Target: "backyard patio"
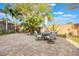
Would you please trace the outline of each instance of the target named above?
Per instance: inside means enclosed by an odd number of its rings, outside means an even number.
[[[38,40],[38,41],[34,39],[36,39],[34,35],[28,35],[25,33],[15,33],[15,34],[1,35],[0,38],[0,56],[11,56],[9,55],[14,56],[21,56],[19,55],[24,56],[49,56],[47,55],[52,56],[65,56],[63,55],[68,56],[75,56],[79,55],[79,49],[78,48],[74,46],[70,43],[68,41],[67,42],[65,38],[57,37],[57,39],[56,39],[54,44],[47,44],[49,43],[45,40]]]

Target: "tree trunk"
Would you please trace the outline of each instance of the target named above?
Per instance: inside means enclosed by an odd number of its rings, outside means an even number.
[[[15,33],[16,31],[16,24],[14,24],[15,26],[14,25],[15,29]]]
[[[7,14],[6,17],[6,32],[8,32],[8,25]]]

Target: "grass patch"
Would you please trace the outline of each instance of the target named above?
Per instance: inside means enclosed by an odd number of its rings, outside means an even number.
[[[10,29],[6,32],[2,30],[0,31],[0,35],[3,35],[15,33],[16,32],[12,29]]]
[[[10,31],[6,32],[0,32],[0,35],[5,35],[15,33],[14,31]]]
[[[79,36],[72,36],[70,37],[71,39],[72,40],[79,44]]]
[[[0,35],[2,35],[13,34],[15,32],[8,33],[4,32],[6,33],[0,33]]]

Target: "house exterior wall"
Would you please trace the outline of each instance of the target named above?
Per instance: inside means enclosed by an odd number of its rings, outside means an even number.
[[[4,32],[6,32],[6,21],[0,21],[0,28],[1,26],[0,30]],[[13,29],[14,31],[14,24],[10,23],[8,23],[8,29]]]
[[[0,30],[4,31],[5,33],[6,29],[6,25],[5,27],[6,24],[5,21],[0,21],[0,28],[1,26]]]

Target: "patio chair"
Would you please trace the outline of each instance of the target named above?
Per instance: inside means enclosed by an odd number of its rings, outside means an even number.
[[[53,43],[54,43],[54,39],[55,40],[57,36],[57,32],[49,32],[51,33],[47,36],[45,37],[48,39],[48,43],[52,42]]]
[[[57,31],[53,31],[52,34],[52,36],[51,36],[53,39],[54,40],[58,39],[57,38]]]
[[[36,40],[38,40],[42,39],[42,34],[41,33],[37,33],[37,31],[34,31],[35,33]]]
[[[47,33],[42,33],[43,36],[48,39],[52,39],[52,40],[56,39],[57,35],[57,33],[55,32],[45,32]]]

